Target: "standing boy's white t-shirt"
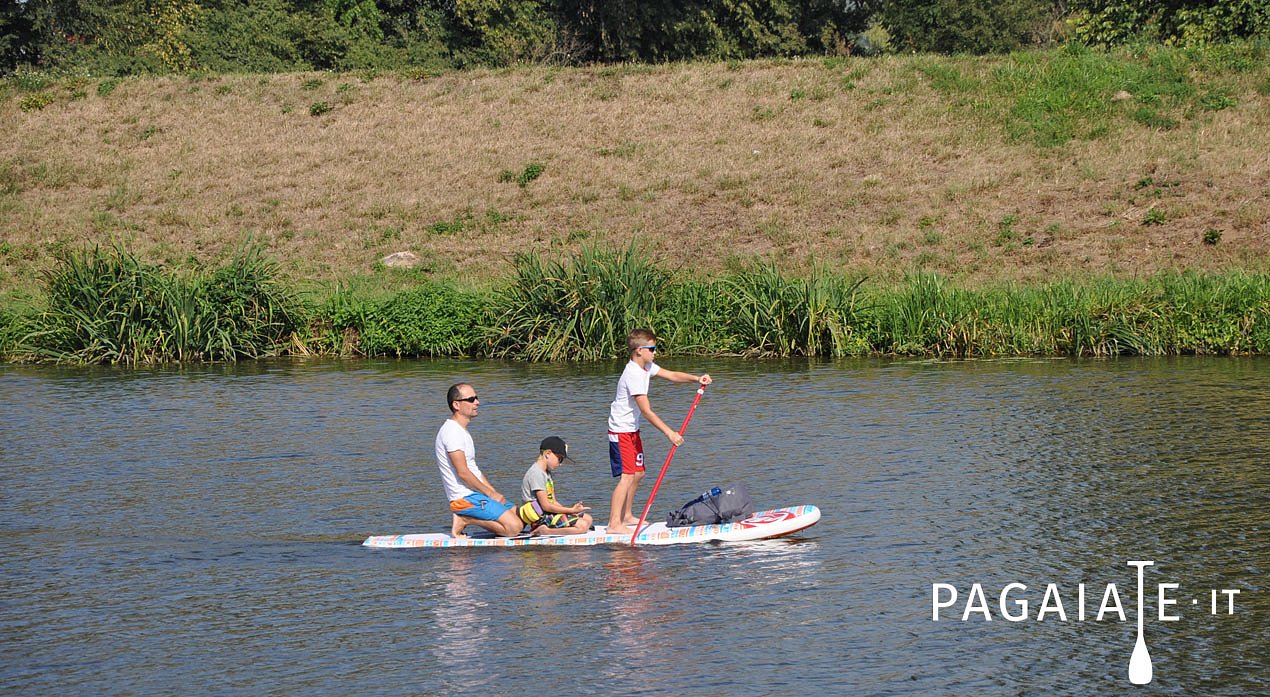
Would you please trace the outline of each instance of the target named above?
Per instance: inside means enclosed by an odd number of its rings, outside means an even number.
[[[611,433],[630,433],[640,430],[641,413],[635,400],[636,396],[648,394],[650,378],[658,373],[661,368],[654,362],[650,362],[645,368],[632,360],[626,366],[618,382],[615,398],[611,404],[608,428]]]
[[[465,486],[459,478],[449,457],[449,452],[462,451],[465,455],[467,467],[473,475],[482,479],[482,474],[476,463],[474,443],[470,433],[454,419],[448,419],[439,430],[435,442],[435,455],[448,501],[461,499],[476,492]]]

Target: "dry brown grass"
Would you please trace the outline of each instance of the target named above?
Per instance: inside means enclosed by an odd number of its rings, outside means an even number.
[[[579,69],[528,68],[449,74],[420,80],[328,74],[125,80],[110,94],[66,98],[66,88],[44,109],[23,111],[13,93],[0,106],[7,128],[0,138],[0,292],[28,289],[60,246],[117,240],[144,257],[173,264],[222,258],[250,232],[298,279],[331,280],[373,273],[379,257],[407,249],[429,258],[434,275],[476,285],[503,276],[514,251],[564,252],[581,244],[639,242],[673,264],[707,273],[759,255],[796,268],[812,257],[845,270],[891,279],[918,268],[956,275],[972,283],[1094,273],[1137,275],[1175,268],[1265,270],[1270,251],[1270,98],[1251,90],[1234,107],[1197,116],[1168,132],[1131,125],[1104,139],[1049,148],[1007,142],[999,125],[955,107],[932,90],[908,57],[828,63],[817,61]],[[504,169],[518,174],[531,162],[546,165],[542,176],[523,187],[498,180]],[[1219,245],[1201,243],[1209,228],[1222,231]],[[318,101],[333,108],[319,117],[309,113]]]

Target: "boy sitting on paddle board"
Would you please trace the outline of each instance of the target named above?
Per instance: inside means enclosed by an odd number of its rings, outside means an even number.
[[[536,461],[529,467],[522,481],[522,503],[517,509],[521,520],[531,527],[534,535],[573,535],[589,532],[593,519],[586,511],[591,510],[580,502],[566,508],[557,501],[553,473],[564,461],[575,462],[567,455],[567,445],[561,438],[553,436],[543,440],[540,445],[540,453]]]
[[[702,386],[712,384],[709,374],[696,375],[663,369],[654,362],[657,347],[655,335],[651,329],[634,329],[628,336],[627,342],[630,359],[619,379],[608,422],[611,474],[619,480],[612,495],[609,524],[606,531],[611,534],[630,534],[639,521],[632,510],[636,489],[645,472],[643,446],[640,437],[641,417],[658,429],[676,446],[683,445],[684,438],[660,419],[652,409],[648,397],[650,378],[657,375],[674,383],[698,383]]]

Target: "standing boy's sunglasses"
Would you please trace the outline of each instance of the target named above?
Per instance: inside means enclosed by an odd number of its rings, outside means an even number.
[[[657,345],[647,345],[638,347],[641,349],[645,349],[655,353],[658,349]]]

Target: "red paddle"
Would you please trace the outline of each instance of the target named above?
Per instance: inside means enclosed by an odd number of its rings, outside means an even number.
[[[651,491],[647,502],[643,510],[639,523],[632,534],[630,545],[634,545],[637,536],[644,523],[659,487],[666,473],[671,460],[678,446],[672,444],[658,477]],[[682,436],[705,390],[705,385],[700,385],[696,391],[696,396],[678,433]]]

